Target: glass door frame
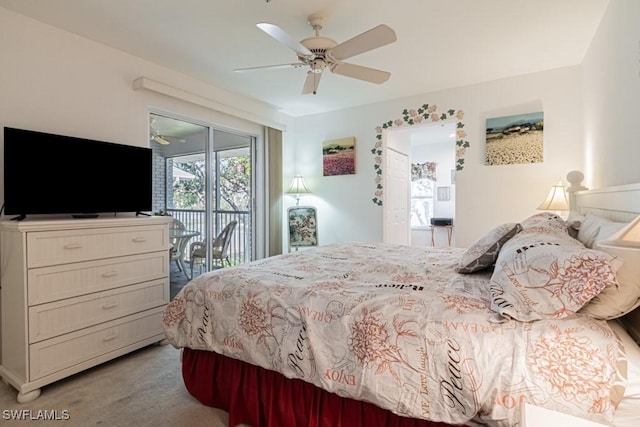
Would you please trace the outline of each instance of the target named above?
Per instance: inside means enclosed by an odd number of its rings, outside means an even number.
[[[200,126],[206,129],[206,136],[203,149],[205,166],[204,171],[205,210],[204,214],[204,234],[201,239],[210,242],[216,237],[214,233],[215,229],[214,207],[219,210],[220,195],[214,180],[220,176],[219,162],[217,161],[215,136],[216,132],[222,132],[249,139],[248,154],[250,159],[249,198],[248,204],[249,214],[248,219],[249,223],[243,233],[244,238],[242,243],[244,252],[248,257],[247,262],[256,258],[256,220],[257,216],[255,203],[258,165],[257,160],[257,153],[258,137],[249,133],[235,130],[231,130],[200,120],[156,109],[149,109],[149,118],[155,115]],[[211,245],[206,245],[206,255],[204,268],[207,272],[212,268]],[[165,186],[164,202],[165,211],[168,207],[170,187],[165,177]],[[166,160],[170,157],[164,157],[166,166]]]

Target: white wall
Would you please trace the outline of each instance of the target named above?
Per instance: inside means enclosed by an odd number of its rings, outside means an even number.
[[[466,247],[495,225],[509,221],[518,221],[533,213],[552,185],[569,171],[583,168],[581,71],[579,66],[575,66],[410,97],[333,112],[296,118],[285,138],[288,159],[295,164],[284,171],[286,179],[291,179],[294,167],[304,175],[314,194],[304,201],[318,207],[319,237],[321,244],[352,240],[361,241],[382,241],[382,208],[372,203],[375,187],[374,155],[370,153],[376,142],[376,126],[401,117],[404,109],[418,108],[426,103],[438,105],[439,111],[452,109],[464,111],[465,130],[471,146],[466,151],[464,169],[456,174],[456,246]],[[491,118],[543,110],[545,119],[544,142],[544,162],[536,164],[496,166],[484,166],[485,120]],[[356,136],[356,175],[322,177],[321,146],[323,140]]]
[[[248,121],[163,95],[144,90],[132,90],[132,80],[143,76],[262,117],[272,121],[277,112],[261,103],[247,99],[130,55],[0,8],[0,125],[121,143],[138,146],[148,146],[148,110],[162,111],[181,117],[189,117],[201,122],[238,130],[262,137],[262,126]],[[3,146],[3,135],[0,131],[0,151]],[[3,185],[0,184],[0,198],[3,198]],[[97,159],[84,159],[91,162]]]
[[[640,182],[640,128],[639,124],[640,114],[640,0],[611,0],[607,10],[586,54],[582,67],[583,75],[585,143],[585,183],[591,188],[596,188]]]
[[[585,185],[592,188],[640,182],[640,129],[637,125],[640,110],[640,2],[633,0],[612,0],[581,65],[406,98],[394,101],[292,120],[285,138],[285,180],[290,179],[294,170],[302,171],[315,194],[307,199],[308,204],[318,205],[320,244],[349,240],[382,240],[382,209],[371,202],[374,186],[373,155],[369,152],[375,143],[375,126],[400,117],[403,108],[415,108],[425,103],[436,103],[441,109],[452,108],[465,110],[466,131],[471,145],[466,154],[465,169],[456,176],[456,246],[466,247],[486,230],[502,222],[519,220],[532,213],[558,178],[575,169],[585,171]],[[544,163],[531,165],[484,166],[484,127],[486,118],[543,110],[545,120],[544,143]],[[357,175],[322,178],[319,152],[322,140],[356,135],[357,145]]]
[[[456,246],[467,246],[489,228],[502,222],[518,220],[533,212],[552,184],[569,170],[584,168],[588,186],[595,187],[640,181],[640,169],[636,165],[640,150],[638,120],[640,113],[640,2],[629,0],[612,0],[582,65],[426,94],[319,115],[294,118],[283,116],[262,104],[225,91],[178,73],[0,8],[0,118],[2,125],[147,146],[147,115],[150,108],[260,135],[260,125],[151,92],[131,90],[134,78],[145,76],[216,101],[284,123],[287,127],[283,142],[285,187],[295,173],[302,173],[314,194],[303,198],[302,203],[318,206],[320,244],[351,240],[381,241],[382,237],[382,208],[372,203],[376,177],[371,150],[375,143],[375,126],[400,117],[404,108],[416,108],[425,103],[437,104],[442,111],[451,108],[465,110],[466,138],[472,145],[466,152],[464,170],[456,175]],[[545,163],[530,165],[484,166],[484,122],[487,118],[542,110],[545,115]],[[356,175],[322,177],[321,141],[355,135],[357,144]],[[294,203],[293,198],[285,198],[285,208]]]

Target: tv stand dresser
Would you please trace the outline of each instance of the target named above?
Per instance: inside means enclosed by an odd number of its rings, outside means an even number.
[[[0,377],[18,390],[17,402],[26,403],[38,397],[43,386],[148,345],[161,342],[165,337],[161,321],[162,313],[169,300],[169,217],[110,217],[93,219],[79,219],[4,221],[0,224],[1,276],[1,354]]]

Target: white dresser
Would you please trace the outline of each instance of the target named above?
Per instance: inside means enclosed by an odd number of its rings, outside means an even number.
[[[165,339],[160,317],[169,300],[169,217],[113,217],[115,218],[3,221],[0,226],[1,276],[1,355],[0,376],[18,390],[17,401],[25,403],[38,397],[42,386],[140,348]]]

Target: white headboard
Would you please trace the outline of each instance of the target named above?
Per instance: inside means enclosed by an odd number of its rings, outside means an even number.
[[[583,214],[592,213],[604,217],[613,221],[622,222],[629,222],[640,215],[640,184],[631,184],[599,189],[579,191],[574,193],[572,199],[574,203],[571,208]]]

